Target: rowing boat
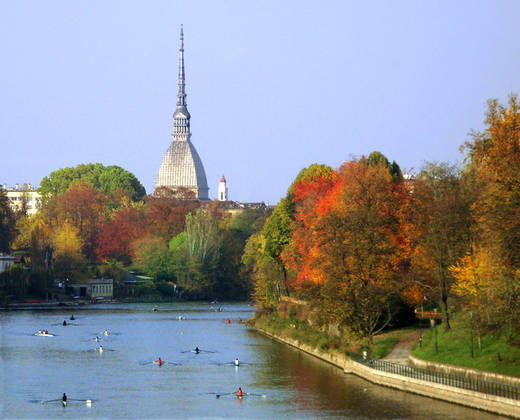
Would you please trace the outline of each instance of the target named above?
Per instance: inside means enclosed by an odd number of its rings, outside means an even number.
[[[47,333],[44,331],[38,330],[40,331],[38,331],[34,334],[35,336],[50,337],[54,337],[54,334],[48,333]]]

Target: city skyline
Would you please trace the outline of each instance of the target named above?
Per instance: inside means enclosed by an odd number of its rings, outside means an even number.
[[[457,151],[472,129],[482,130],[488,98],[497,98],[504,104],[510,92],[519,92],[520,54],[512,40],[520,38],[520,29],[516,23],[520,5],[512,1],[428,4],[412,2],[327,3],[318,7],[312,2],[245,4],[237,2],[187,4],[167,1],[150,3],[130,2],[75,4],[60,2],[37,4],[26,2],[4,3],[0,19],[3,51],[1,77],[5,85],[0,106],[0,128],[3,132],[0,183],[10,185],[38,182],[52,171],[81,163],[98,162],[122,167],[136,175],[150,194],[166,147],[171,142],[172,118],[176,103],[178,31],[182,23],[186,32],[187,92],[195,143],[206,170],[210,198],[216,198],[218,182],[225,173],[231,200],[276,203],[302,168],[315,162],[337,167],[346,159],[379,150],[406,170],[419,169],[423,161],[461,161],[462,155]]]

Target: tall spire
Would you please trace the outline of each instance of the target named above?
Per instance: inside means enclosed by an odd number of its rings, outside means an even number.
[[[179,76],[178,85],[179,87],[177,97],[177,106],[173,116],[174,120],[174,128],[173,135],[175,140],[182,141],[187,141],[190,137],[190,115],[187,109],[185,87],[184,56],[184,43],[183,28],[181,24],[180,35],[179,60]]]
[[[183,27],[181,23],[180,36],[179,61],[179,79],[178,84],[179,88],[177,98],[177,106],[186,106],[185,80],[184,71],[184,45]]]

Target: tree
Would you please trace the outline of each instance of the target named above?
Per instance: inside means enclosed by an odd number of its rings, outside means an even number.
[[[402,256],[400,245],[402,241],[399,220],[400,207],[407,194],[402,182],[395,182],[384,163],[369,165],[356,161],[343,164],[339,171],[340,182],[337,188],[331,189],[318,206],[319,217],[313,229],[314,239],[314,246],[311,251],[313,267],[320,272],[324,282],[320,289],[320,309],[325,320],[348,328],[371,341],[374,334],[390,323],[392,315],[392,303],[400,290],[401,286],[399,269]]]
[[[5,252],[9,251],[11,242],[14,238],[15,234],[15,218],[10,206],[6,191],[0,188],[0,251]]]
[[[54,260],[54,270],[57,277],[63,279],[80,280],[86,277],[88,272],[87,267],[87,261],[81,251],[83,244],[77,228],[70,223],[63,223],[65,224],[55,227],[53,238]]]
[[[516,95],[511,95],[507,109],[499,104],[497,100],[489,101],[489,108],[486,120],[488,127],[483,133],[474,133],[473,142],[466,143],[466,148],[474,166],[478,184],[479,193],[474,207],[474,211],[477,223],[476,232],[480,241],[499,248],[508,265],[512,267],[520,268],[520,106]]]
[[[394,160],[391,164],[388,160],[385,155],[377,151],[371,152],[366,160],[366,164],[375,166],[379,164],[384,164],[388,169],[393,178],[403,178],[402,173],[400,167]],[[365,161],[363,157],[361,161]]]
[[[250,236],[245,246],[243,254],[241,258],[245,275],[253,280],[254,288],[253,293],[253,297],[256,303],[263,308],[273,309],[279,303],[280,299],[284,294],[285,284],[285,275],[279,262],[272,258],[265,250],[266,239],[262,232],[258,232]]]
[[[471,210],[476,222],[472,227],[473,245],[471,254],[460,260],[453,268],[453,274],[457,280],[458,291],[463,294],[469,307],[482,309],[489,302],[491,307],[484,311],[486,327],[498,330],[509,329],[508,338],[512,339],[516,332],[520,331],[520,106],[516,95],[511,95],[508,108],[499,104],[497,100],[490,100],[486,121],[487,129],[481,133],[473,133],[473,141],[465,143],[469,162],[466,172],[474,176],[476,198]]]
[[[201,206],[198,201],[186,201],[173,198],[157,197],[147,196],[144,211],[145,212],[146,224],[148,233],[154,236],[160,236],[166,241],[177,235],[185,229],[186,219],[186,215]]]
[[[134,251],[135,257],[134,262],[140,270],[157,280],[174,279],[174,268],[170,250],[167,243],[163,238],[149,235],[134,242]]]
[[[94,188],[102,192],[107,195],[110,195],[118,190],[123,190],[130,197],[134,200],[140,200],[145,194],[145,189],[133,174],[116,165],[105,166],[100,163],[90,163],[88,164],[81,164],[75,167],[67,167],[51,172],[49,176],[44,177],[40,183],[39,191],[43,196],[56,195],[61,194],[68,190],[74,183],[80,182],[89,184]]]
[[[183,245],[186,252],[186,264],[178,274],[179,284],[186,289],[193,293],[205,294],[211,291],[214,287],[216,283],[216,269],[220,254],[219,234],[217,220],[211,216],[209,212],[204,209],[199,208],[193,213],[186,214],[186,232],[185,241]]]
[[[289,294],[287,281],[288,275],[286,267],[282,259],[282,253],[285,247],[290,245],[292,238],[292,223],[294,219],[294,208],[292,203],[286,198],[282,198],[275,208],[272,214],[266,221],[262,231],[262,235],[265,241],[262,247],[262,251],[271,263],[276,264],[283,276],[283,280],[280,291],[284,296]]]
[[[291,187],[294,210],[294,220],[292,224],[292,239],[291,246],[286,246],[282,253],[282,259],[289,268],[296,272],[296,279],[290,288],[298,288],[307,282],[320,282],[319,275],[311,266],[312,257],[311,250],[314,244],[313,229],[318,217],[317,206],[320,201],[337,183],[338,178],[336,173],[330,166],[314,164],[302,171]]]
[[[41,212],[51,226],[55,227],[68,223],[77,229],[83,245],[83,251],[87,258],[93,258],[97,232],[99,224],[106,219],[106,196],[88,184],[84,183],[75,183],[68,190],[61,194],[50,198],[44,205]]]
[[[123,207],[116,210],[112,215],[112,219],[102,222],[96,237],[96,243],[95,254],[98,259],[105,262],[111,259],[115,259],[129,265],[134,255],[133,243],[145,235],[147,229],[145,216],[143,210],[139,208],[127,207]]]
[[[454,264],[470,250],[472,217],[470,211],[473,200],[472,190],[467,180],[462,177],[458,168],[444,163],[439,164],[427,163],[422,171],[414,182],[411,207],[413,227],[409,230],[411,251],[411,269],[409,275],[410,280],[424,289],[431,298],[438,299],[442,310],[444,327],[449,330],[449,299],[452,293],[451,289],[455,280],[449,268]]]

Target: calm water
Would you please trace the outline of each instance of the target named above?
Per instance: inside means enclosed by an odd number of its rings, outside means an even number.
[[[5,418],[204,418],[322,418],[381,419],[491,419],[497,416],[373,385],[357,377],[341,373],[339,369],[248,330],[237,321],[252,316],[252,308],[245,304],[221,304],[224,312],[216,312],[209,303],[159,304],[159,311],[152,312],[152,304],[121,304],[99,305],[75,311],[75,325],[61,326],[62,322],[70,317],[71,311],[21,311],[0,313],[0,417]],[[60,398],[64,391],[70,399],[93,399],[92,406],[72,401],[64,409],[58,401],[41,405],[39,401]],[[234,392],[240,385],[244,391],[267,396],[247,396],[240,400],[232,396],[216,398],[214,393]],[[145,364],[159,357],[166,361],[183,363],[179,366]],[[236,367],[218,364],[233,361],[235,357],[253,364]],[[58,335],[54,337],[38,337],[31,334],[42,328]],[[103,338],[104,353],[94,351],[98,344],[91,340],[97,335]],[[197,346],[216,353],[182,353]],[[106,328],[110,331],[108,337],[101,334]]]

